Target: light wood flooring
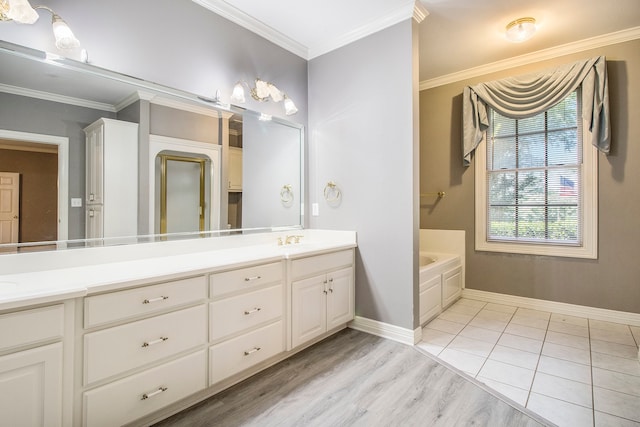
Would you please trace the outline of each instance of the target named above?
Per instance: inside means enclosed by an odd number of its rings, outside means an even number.
[[[250,378],[156,425],[160,427],[179,426],[367,426],[535,426],[552,425],[543,419],[494,393],[470,379],[463,377],[416,348],[346,328],[339,333]]]

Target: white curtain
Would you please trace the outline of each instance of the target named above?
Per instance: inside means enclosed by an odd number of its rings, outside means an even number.
[[[605,57],[601,56],[570,64],[543,72],[498,80],[465,87],[463,94],[463,165],[468,167],[473,152],[483,139],[489,124],[487,106],[504,116],[516,119],[531,117],[544,111],[559,103],[573,91],[580,87],[582,92],[582,117],[589,125],[592,144],[605,153],[609,152],[610,142],[609,99]]]

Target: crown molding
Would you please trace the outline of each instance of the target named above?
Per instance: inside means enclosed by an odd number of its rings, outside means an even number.
[[[71,105],[104,111],[112,112],[116,112],[115,108],[112,104],[103,103],[77,98],[41,91],[14,86],[4,84],[0,84],[0,92],[3,92],[28,97],[50,101]]]
[[[420,82],[420,91],[492,73],[515,67],[527,65],[531,63],[542,61],[601,47],[625,42],[635,40],[640,38],[640,27],[631,28],[562,45],[522,55],[457,72],[426,80]]]
[[[291,38],[236,8],[223,0],[191,0],[195,3],[245,28],[304,59],[309,60],[339,48],[389,27],[407,19],[413,18],[420,22],[429,14],[418,0],[409,0],[401,7],[368,24],[322,43],[308,47]]]
[[[422,4],[419,0],[417,0],[414,4],[413,18],[418,24],[422,22],[429,14],[428,10]]]
[[[269,26],[234,7],[223,0],[191,0],[195,3],[245,28],[253,32],[285,49],[305,59],[308,59],[308,48],[296,41],[288,37]]]
[[[427,10],[417,1],[410,0],[403,6],[389,13],[378,19],[333,39],[309,48],[309,60],[329,52],[366,37],[389,27],[405,20],[413,18],[416,13],[423,13]],[[421,6],[420,12],[415,9]]]

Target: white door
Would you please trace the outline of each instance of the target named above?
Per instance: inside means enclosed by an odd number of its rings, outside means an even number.
[[[320,335],[326,331],[326,276],[322,275],[298,281],[292,283],[292,346],[295,347]]]
[[[19,173],[0,172],[0,243],[18,243],[19,217],[19,196],[20,192],[19,183]]]
[[[354,319],[354,296],[353,269],[350,267],[327,274],[328,282],[327,311],[327,329],[329,330]]]
[[[62,343],[53,344],[0,357],[0,411],[1,417],[0,424],[8,426],[61,426],[62,418]]]

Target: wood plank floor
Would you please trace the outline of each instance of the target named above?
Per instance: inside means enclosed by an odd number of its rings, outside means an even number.
[[[535,415],[523,412],[475,383],[451,370],[415,348],[351,329],[347,329],[316,345],[156,425],[160,427],[179,426],[421,426],[530,426],[552,425]]]

